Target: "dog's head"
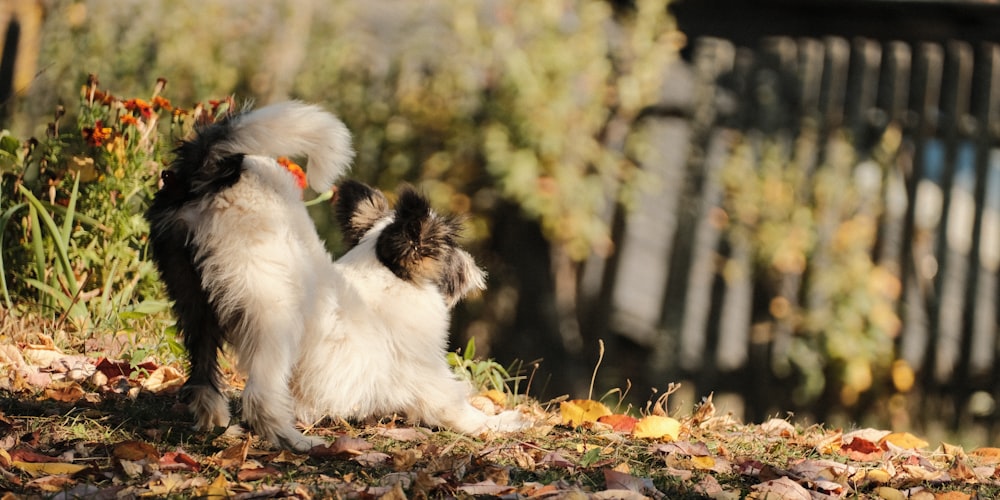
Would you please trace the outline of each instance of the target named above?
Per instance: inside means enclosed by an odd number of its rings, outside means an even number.
[[[436,213],[427,199],[409,187],[400,190],[395,210],[390,209],[388,201],[381,192],[357,181],[347,181],[340,186],[335,204],[336,217],[344,234],[345,242],[349,248],[355,246],[380,220],[391,219],[376,236],[375,252],[380,262],[402,280],[417,283],[431,282],[437,286],[450,307],[470,292],[485,289],[485,273],[478,267],[470,254],[458,246],[456,240],[462,226],[458,219]]]

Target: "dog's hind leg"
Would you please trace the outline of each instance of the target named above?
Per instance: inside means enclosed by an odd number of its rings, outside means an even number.
[[[326,444],[322,438],[303,435],[295,426],[294,402],[289,385],[298,345],[298,337],[303,328],[301,320],[273,306],[265,310],[267,314],[260,314],[248,319],[248,327],[255,331],[244,331],[241,340],[248,341],[238,345],[242,369],[247,373],[247,381],[242,397],[244,419],[255,432],[268,441],[283,448],[305,453],[314,446]]]

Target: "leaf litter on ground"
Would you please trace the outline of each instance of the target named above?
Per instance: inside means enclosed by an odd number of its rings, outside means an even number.
[[[361,424],[323,421],[307,430],[329,441],[304,455],[271,449],[237,424],[213,433],[192,431],[189,416],[175,395],[185,378],[178,367],[148,359],[137,362],[65,353],[42,335],[37,343],[0,344],[0,489],[4,499],[28,496],[68,498],[137,496],[401,498],[410,497],[606,498],[821,499],[855,498],[951,500],[994,497],[1000,494],[1000,449],[985,447],[968,451],[945,442],[936,447],[912,433],[872,429],[839,430],[815,426],[804,428],[780,418],[749,426],[716,411],[709,395],[691,416],[668,416],[659,403],[640,416],[617,414],[598,400],[563,400],[556,409],[522,397],[517,408],[536,423],[531,430],[508,435],[466,436],[414,426],[396,418]],[[501,407],[505,399],[494,390],[480,395]]]

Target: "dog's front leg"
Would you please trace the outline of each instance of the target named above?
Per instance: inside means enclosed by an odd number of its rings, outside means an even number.
[[[187,350],[190,364],[190,376],[183,386],[181,397],[195,417],[195,430],[207,430],[219,426],[223,427],[229,425],[230,415],[228,399],[223,393],[219,370],[218,353],[222,343],[223,334],[212,312],[203,310],[186,317],[201,317],[203,321],[195,321],[196,327],[189,326],[184,329],[184,345]]]

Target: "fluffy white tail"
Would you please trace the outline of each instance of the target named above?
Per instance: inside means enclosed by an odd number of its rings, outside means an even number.
[[[354,156],[350,133],[346,126],[332,114],[317,106],[295,101],[290,101],[267,106],[236,117],[232,123],[231,132],[226,140],[216,146],[217,150],[223,154],[252,154],[275,157],[280,156],[307,156],[306,176],[313,189],[320,192],[330,189],[339,177],[347,171]]]

